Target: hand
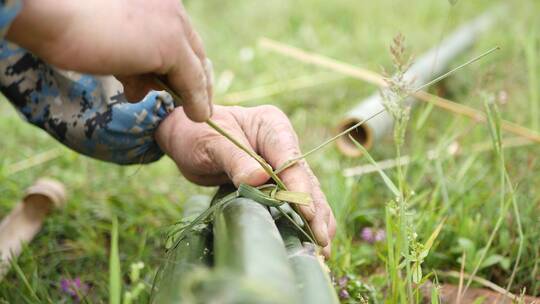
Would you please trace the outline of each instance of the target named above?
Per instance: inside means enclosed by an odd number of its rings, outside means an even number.
[[[212,69],[206,57],[201,39],[193,28],[182,4],[179,0],[162,0],[158,1],[136,0],[102,0],[82,1],[60,0],[26,0],[22,11],[13,22],[7,35],[7,39],[27,49],[45,61],[60,68],[84,73],[114,75],[123,83],[128,100],[138,101],[143,98],[150,89],[160,89],[154,82],[155,75],[161,75],[176,93],[182,96],[186,113],[191,120],[204,121],[211,115],[212,81]]]
[[[267,182],[269,177],[257,162],[207,125],[195,123],[188,119],[181,108],[178,108],[161,123],[156,133],[156,140],[165,153],[170,156],[187,179],[197,184],[210,186],[222,184],[231,181],[237,186],[241,183],[257,186]],[[289,121],[283,112],[272,106],[263,106],[251,108],[216,106],[212,119],[244,145],[251,148],[265,159],[272,167],[277,168],[288,160],[300,154],[297,137]],[[321,189],[318,181],[304,160],[280,173],[280,177],[290,190],[311,193],[314,202],[312,206],[300,206],[300,211],[308,221],[318,242],[323,247],[323,254],[328,257],[330,253],[330,241],[335,234],[336,223],[332,212]]]

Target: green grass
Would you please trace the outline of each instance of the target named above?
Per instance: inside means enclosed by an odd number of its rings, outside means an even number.
[[[445,277],[441,271],[461,269],[461,256],[465,253],[464,271],[471,273],[478,267],[477,275],[505,288],[514,277],[510,290],[516,293],[526,287],[527,294],[540,295],[540,189],[540,147],[529,146],[504,150],[504,158],[494,152],[468,152],[458,157],[427,160],[426,151],[433,148],[444,150],[455,139],[465,152],[477,143],[492,143],[489,128],[420,103],[413,111],[402,152],[420,160],[404,168],[407,189],[415,193],[409,197],[407,219],[416,233],[418,242],[425,243],[444,218],[444,225],[422,265],[423,274],[456,284],[457,280]],[[172,162],[165,158],[153,165],[122,167],[93,160],[63,149],[62,157],[10,176],[0,169],[0,214],[6,214],[20,198],[25,188],[40,176],[54,177],[66,183],[70,196],[66,208],[50,217],[37,237],[18,259],[17,264],[0,284],[0,303],[33,303],[38,299],[46,303],[71,302],[59,287],[61,279],[78,277],[90,287],[88,303],[105,303],[109,301],[109,259],[112,247],[111,222],[118,217],[118,257],[120,262],[122,291],[133,290],[128,271],[133,263],[144,262],[139,281],[144,283],[144,288],[134,303],[147,301],[156,269],[162,261],[166,227],[181,217],[182,203],[197,192],[211,193],[214,189],[195,187],[180,176]],[[221,84],[217,99],[224,94],[326,72],[257,48],[257,38],[265,36],[377,71],[382,67],[392,70],[388,45],[397,33],[403,33],[410,51],[417,56],[437,43],[457,25],[475,16],[492,4],[490,0],[460,1],[453,7],[445,0],[382,1],[322,0],[210,1],[187,1],[186,5],[206,43],[207,51],[214,62],[217,82]],[[377,173],[354,179],[342,177],[343,168],[370,163],[367,158],[349,159],[340,155],[334,147],[329,147],[307,158],[318,175],[339,224],[329,265],[336,277],[351,276],[347,288],[354,303],[360,296],[382,302],[390,284],[387,273],[388,252],[386,241],[369,245],[360,238],[363,227],[384,228],[395,223],[386,221],[387,202],[394,196]],[[446,94],[453,99],[483,111],[484,93],[508,96],[498,106],[502,118],[535,128],[539,127],[538,72],[540,30],[532,31],[540,6],[536,1],[515,1],[512,8],[494,30],[482,37],[471,51],[456,59],[454,66],[496,45],[503,49],[460,71],[445,81]],[[302,139],[303,150],[307,151],[331,135],[339,119],[348,109],[375,90],[371,85],[353,79],[339,78],[314,87],[250,101],[243,105],[276,104],[287,112]],[[0,168],[59,145],[44,133],[23,122],[6,102],[0,102]],[[376,161],[396,157],[391,135],[369,152]],[[520,243],[518,218],[522,228],[523,244],[519,265],[515,268]],[[224,85],[225,75],[235,75],[230,86]],[[396,183],[396,170],[387,170],[386,174]]]

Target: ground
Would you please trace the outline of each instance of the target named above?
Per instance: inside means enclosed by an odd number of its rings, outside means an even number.
[[[223,101],[226,94],[306,76],[312,81],[323,78],[328,80],[313,87],[242,102],[244,106],[271,104],[279,106],[288,114],[300,136],[304,151],[316,145],[332,134],[338,121],[348,109],[376,90],[372,85],[327,72],[266,51],[257,46],[258,37],[265,36],[356,65],[380,71],[382,67],[392,70],[388,47],[395,34],[403,33],[410,52],[417,55],[435,45],[456,26],[492,6],[494,1],[447,1],[443,0],[381,1],[324,0],[211,1],[184,1],[205,42],[209,56],[214,62],[216,78],[216,102]],[[7,102],[1,101],[0,108],[0,196],[0,214],[6,214],[35,179],[46,175],[66,183],[70,197],[66,208],[50,217],[37,237],[17,261],[22,272],[12,270],[0,284],[0,299],[3,303],[72,302],[72,298],[61,287],[61,280],[78,278],[89,287],[88,303],[106,303],[108,298],[108,267],[111,219],[118,216],[120,257],[125,289],[132,289],[128,275],[131,264],[144,262],[141,273],[145,288],[137,302],[147,301],[152,280],[163,255],[164,237],[167,225],[179,220],[185,200],[196,193],[211,194],[215,189],[196,187],[180,176],[174,165],[167,157],[151,165],[123,167],[89,159],[63,148],[59,158],[12,175],[7,174],[6,166],[60,146],[43,132],[23,122]],[[530,145],[505,150],[506,168],[515,193],[506,195],[501,203],[500,158],[493,152],[479,152],[470,149],[477,143],[491,144],[488,127],[458,116],[419,103],[413,111],[403,151],[420,158],[405,170],[409,188],[415,193],[410,200],[407,217],[420,242],[425,242],[444,218],[443,227],[423,267],[424,274],[433,273],[429,279],[455,283],[444,271],[460,271],[462,254],[466,253],[464,272],[472,273],[499,218],[500,222],[477,275],[506,288],[517,258],[519,241],[518,218],[522,226],[524,247],[510,291],[535,295],[540,294],[540,250],[538,236],[540,229],[540,170],[539,146]],[[454,66],[498,44],[501,50],[462,70],[445,81],[445,96],[482,111],[485,94],[494,94],[503,118],[540,131],[539,71],[540,23],[535,13],[540,10],[538,1],[513,1],[503,19],[470,50],[454,61]],[[336,278],[352,277],[344,286],[354,303],[361,296],[380,301],[388,292],[387,242],[367,243],[364,228],[385,229],[385,207],[393,196],[377,173],[350,180],[343,177],[343,168],[370,163],[364,158],[348,159],[331,146],[308,158],[318,176],[332,206],[339,225],[329,265]],[[459,156],[428,161],[425,156],[428,149],[444,146],[454,136],[465,153]],[[395,157],[392,139],[390,135],[370,151],[375,161]],[[518,209],[504,207],[513,197]],[[395,180],[395,171],[389,170],[388,175]],[[514,137],[504,132],[504,138]]]

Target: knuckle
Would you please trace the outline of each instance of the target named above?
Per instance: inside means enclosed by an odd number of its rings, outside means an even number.
[[[266,114],[272,114],[281,116],[286,118],[286,116],[284,112],[281,109],[274,105],[262,105],[255,108],[257,109],[257,110]]]
[[[213,143],[219,139],[215,136],[213,134],[209,134],[200,138],[199,140],[195,141],[192,147],[191,153],[192,159],[192,163],[203,171],[210,171],[211,168],[215,167],[215,152],[213,148]]]

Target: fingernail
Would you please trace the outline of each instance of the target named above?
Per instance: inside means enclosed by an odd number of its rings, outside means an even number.
[[[331,254],[331,246],[329,245],[324,248],[323,249],[323,254],[325,258],[325,260],[328,260],[330,258]]]
[[[204,62],[204,68],[203,66],[207,79],[207,85],[212,86],[214,82],[214,78],[213,67],[212,61],[208,58],[206,58]]]
[[[248,174],[248,180],[251,181],[255,182],[260,180],[261,178],[262,177],[266,175],[266,173],[262,168],[258,168],[252,171]]]
[[[261,170],[263,169],[258,168],[248,172],[242,172],[233,177],[233,183],[237,186],[242,183],[245,183],[253,186],[257,185],[260,181],[262,175]]]
[[[327,242],[328,240],[329,235],[328,231],[328,228],[326,224],[324,224],[322,230],[322,232],[326,240]]]
[[[325,223],[319,228],[318,233],[319,231],[319,235],[317,235],[317,240],[319,241],[319,245],[323,246],[323,247],[328,245],[328,229]]]
[[[214,79],[213,66],[212,61],[208,58],[206,58],[204,62],[204,69],[206,77],[207,85],[209,88],[213,87]],[[213,96],[207,96],[207,98],[209,109],[209,117],[211,117],[213,113],[213,106],[211,101],[212,97]]]

